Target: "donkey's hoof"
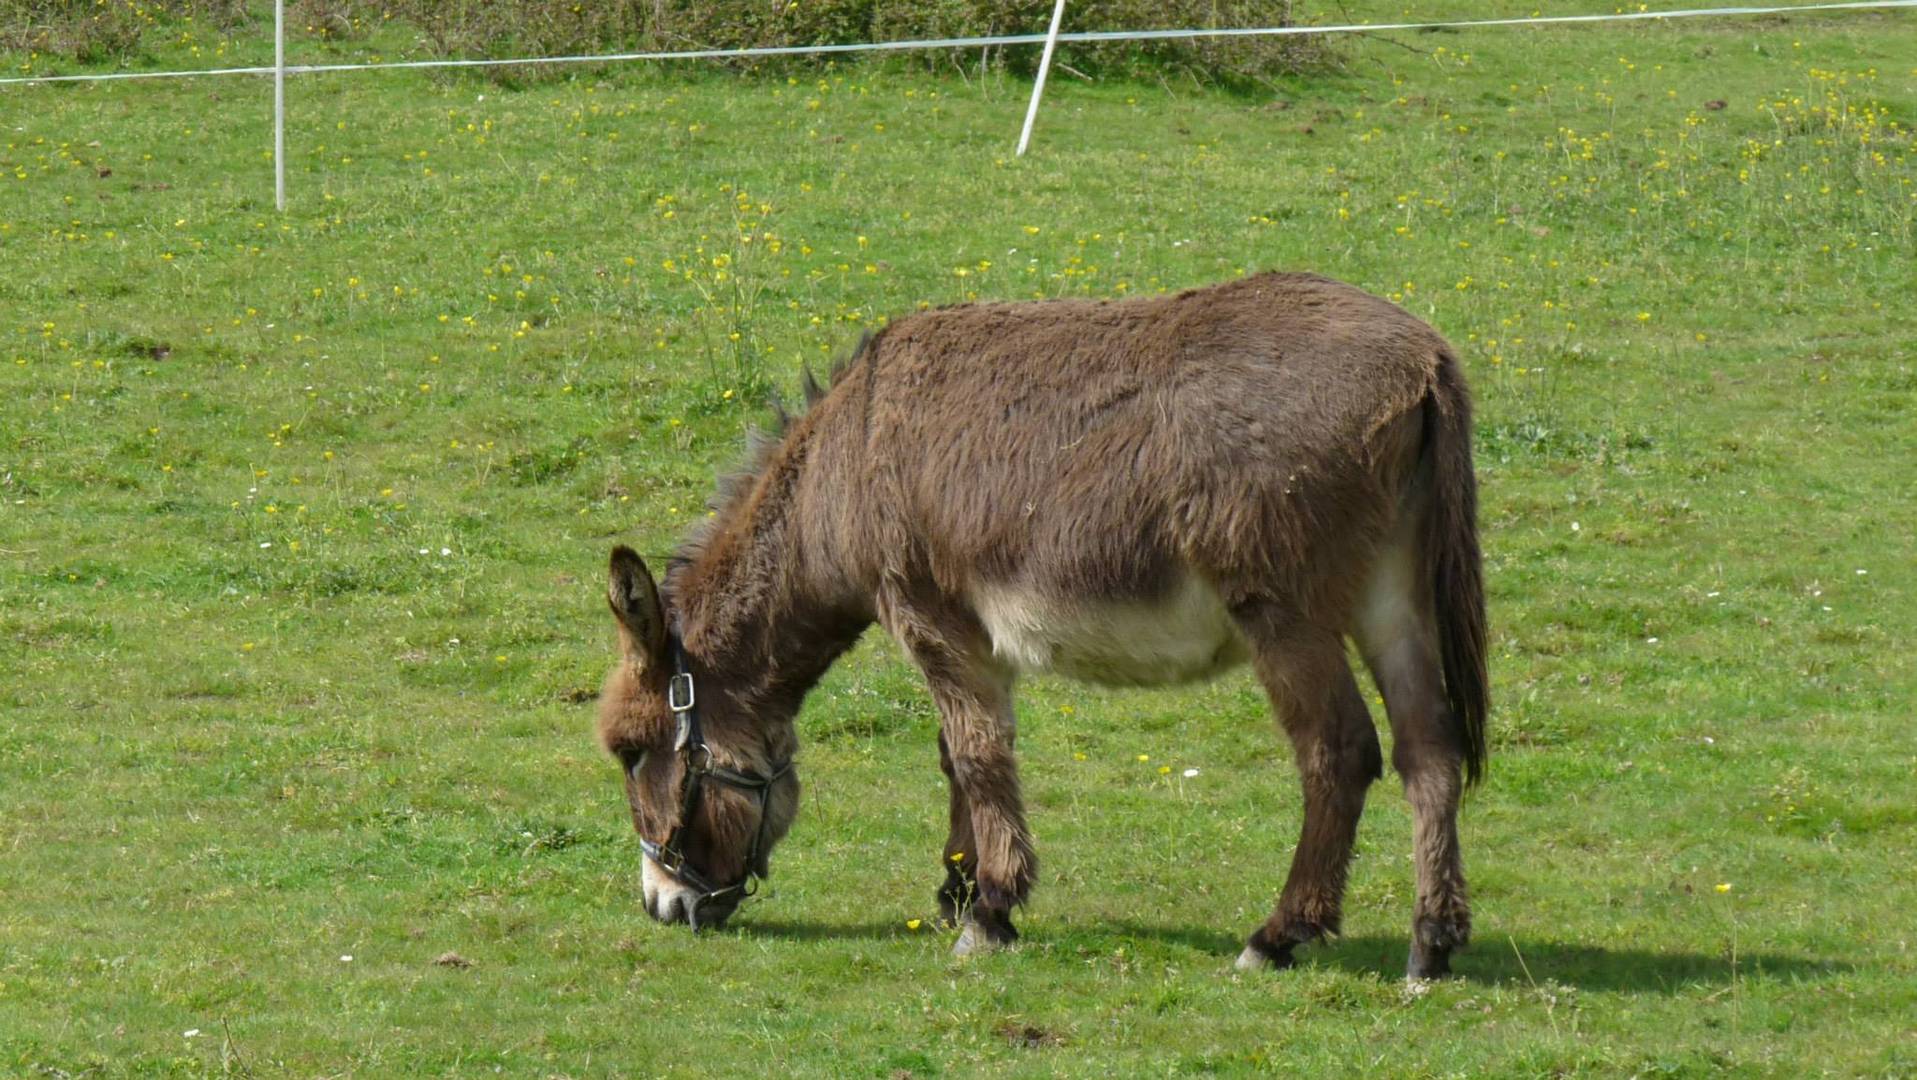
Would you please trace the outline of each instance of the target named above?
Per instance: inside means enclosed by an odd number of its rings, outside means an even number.
[[[1441,979],[1451,976],[1450,958],[1453,950],[1466,944],[1470,935],[1470,925],[1467,917],[1454,919],[1418,918],[1414,923],[1407,969],[1407,978],[1413,980]]]
[[[957,958],[987,954],[1007,949],[1015,943],[1015,938],[1001,938],[982,928],[978,924],[967,920],[951,954]]]
[[[994,951],[999,946],[978,930],[976,925],[968,921],[964,925],[961,933],[952,950],[952,956],[961,958],[984,952]]]
[[[1294,966],[1295,961],[1289,948],[1279,951],[1269,950],[1256,943],[1249,943],[1233,963],[1234,969],[1241,972],[1285,970]]]
[[[996,936],[975,923],[967,921],[951,953],[957,958],[986,954],[1007,949],[1015,945],[1017,939]]]
[[[1253,946],[1247,945],[1235,960],[1233,966],[1235,970],[1248,972],[1266,970],[1276,970],[1278,965],[1257,948]]]
[[[974,907],[964,922],[962,932],[953,950],[953,956],[960,957],[992,952],[1012,945],[1016,942],[1018,935],[1007,914],[997,914]]]
[[[1417,982],[1447,978],[1451,976],[1450,949],[1426,948],[1414,943],[1407,966],[1406,977],[1408,981]]]

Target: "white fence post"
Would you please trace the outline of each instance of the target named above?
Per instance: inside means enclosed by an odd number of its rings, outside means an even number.
[[[1054,9],[1034,87],[1015,156],[1022,156],[1027,150],[1059,32],[1066,0],[1056,0]]]
[[[285,145],[284,92],[285,72],[284,27],[284,0],[275,0],[275,57],[274,80],[274,156],[276,208],[283,213],[286,208],[285,175]]]

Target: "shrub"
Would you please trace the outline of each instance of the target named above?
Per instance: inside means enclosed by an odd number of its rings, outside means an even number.
[[[1052,7],[1047,0],[809,0],[621,0],[584,6],[564,0],[526,0],[511,4],[452,0],[396,0],[390,5],[399,17],[419,28],[431,52],[445,56],[551,55],[613,48],[663,50],[773,47],[1042,32]],[[1320,37],[1286,36],[1069,45],[1061,51],[1059,61],[1079,69],[1122,75],[1174,72],[1204,79],[1253,80],[1323,66],[1332,58]],[[1080,0],[1066,8],[1066,31],[1293,24],[1292,0],[1274,4],[1257,0]],[[1025,73],[1037,64],[1038,49],[999,49],[986,52],[985,62]],[[927,63],[946,63],[945,55],[924,54]]]
[[[419,50],[435,57],[503,58],[625,50],[774,47],[1043,32],[1052,8],[1045,0],[597,0],[290,0],[288,14],[289,33],[326,40],[357,39],[378,28],[395,26],[416,36]],[[247,0],[103,0],[0,0],[0,49],[37,52],[84,62],[122,62],[136,55],[146,34],[190,18],[229,30],[249,19]],[[1076,71],[1125,76],[1177,74],[1207,81],[1252,81],[1324,66],[1334,60],[1321,37],[1287,36],[1066,45],[1058,61]],[[1066,31],[1292,25],[1293,0],[1077,0],[1067,7]],[[984,49],[980,62],[1026,74],[1036,65],[1039,49]],[[930,65],[950,63],[952,54],[925,53],[917,58]],[[519,78],[531,73],[514,69],[502,77]]]
[[[155,0],[136,4],[127,0],[104,0],[94,3],[71,0],[0,0],[0,50],[40,53],[84,63],[120,63],[136,56],[148,32],[190,19],[222,30],[239,26],[247,19],[247,0]]]

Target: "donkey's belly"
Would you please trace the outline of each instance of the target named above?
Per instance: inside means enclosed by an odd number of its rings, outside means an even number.
[[[1248,659],[1246,646],[1216,592],[1195,577],[1186,577],[1164,597],[1147,601],[1077,601],[1052,598],[1007,586],[981,586],[973,592],[973,603],[992,640],[995,655],[1025,672],[1056,672],[1083,681],[1112,685],[1153,685],[1209,678]]]

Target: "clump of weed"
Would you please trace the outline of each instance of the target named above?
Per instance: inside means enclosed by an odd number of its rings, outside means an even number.
[[[512,482],[520,486],[537,486],[555,481],[572,474],[588,456],[593,442],[583,435],[567,441],[518,451],[507,457],[506,471]]]
[[[184,24],[201,24],[225,31],[241,26],[249,17],[245,0],[174,0],[170,3],[129,4],[125,3],[78,4],[56,0],[0,0],[0,50],[42,54],[83,63],[122,63],[138,55],[149,35],[164,31],[171,33]]]
[[[288,8],[287,14],[293,26],[303,29],[305,33],[324,40],[354,40],[363,38],[382,20],[364,5],[348,0],[296,0]]]
[[[711,395],[721,401],[743,400],[756,403],[769,399],[773,386],[764,361],[775,347],[761,339],[761,314],[780,276],[776,265],[787,253],[789,244],[776,228],[774,205],[726,184],[721,193],[725,200],[722,221],[701,228],[677,195],[667,194],[655,198],[654,212],[661,222],[680,231],[679,253],[662,261],[660,270],[692,287],[701,302],[691,313],[699,351],[703,359]]]
[[[1780,833],[1811,839],[1829,838],[1843,829],[1842,822],[1808,771],[1801,766],[1791,766],[1769,789],[1764,807],[1765,822]]]
[[[503,854],[516,854],[524,857],[561,851],[593,840],[567,823],[545,820],[528,819],[509,825],[495,841],[495,848]]]

